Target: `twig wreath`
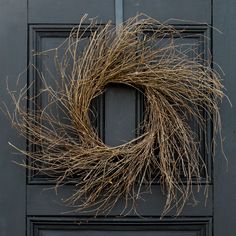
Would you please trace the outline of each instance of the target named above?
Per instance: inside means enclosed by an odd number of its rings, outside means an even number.
[[[55,55],[54,61],[60,76],[56,80],[56,85],[53,89],[41,75],[42,88],[37,96],[46,95],[49,103],[43,108],[38,107],[36,111],[26,110],[26,101],[36,99],[27,97],[28,91],[32,84],[22,89],[19,96],[11,93],[15,106],[15,110],[11,117],[12,123],[20,133],[27,138],[29,146],[38,145],[38,149],[17,149],[31,161],[26,164],[27,167],[52,176],[56,182],[56,187],[69,183],[74,183],[74,192],[65,202],[75,207],[79,211],[109,212],[120,199],[126,199],[125,210],[132,201],[131,208],[135,209],[135,201],[141,197],[142,192],[150,191],[150,187],[154,180],[160,183],[166,198],[163,214],[168,212],[174,207],[178,208],[176,214],[180,214],[185,203],[193,194],[192,184],[194,180],[200,185],[203,171],[207,182],[209,178],[200,149],[201,138],[191,126],[189,122],[190,118],[194,120],[203,134],[207,133],[206,123],[211,121],[213,128],[213,142],[217,130],[220,126],[220,119],[218,103],[224,95],[220,77],[218,73],[211,68],[211,62],[204,60],[197,52],[193,58],[189,58],[187,51],[181,50],[181,46],[175,44],[176,36],[181,37],[181,32],[168,24],[163,24],[146,16],[136,16],[125,22],[117,31],[110,22],[105,25],[99,25],[93,20],[91,24],[85,27],[82,20],[79,26],[72,30],[68,39],[64,42],[65,52],[60,61],[58,54],[58,48],[54,49]],[[112,83],[132,86],[143,94],[145,102],[145,110],[144,119],[139,128],[143,132],[140,136],[120,146],[112,147],[105,144],[98,136],[90,121],[91,102],[105,91],[107,86]],[[78,53],[78,49],[83,41],[84,33],[90,31],[90,37],[82,53]],[[52,111],[55,104],[66,117],[66,121],[59,120],[57,115]]]

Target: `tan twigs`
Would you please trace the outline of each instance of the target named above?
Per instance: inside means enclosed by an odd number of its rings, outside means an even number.
[[[181,31],[150,18],[137,16],[125,22],[117,35],[111,23],[100,25],[93,21],[90,25],[84,26],[83,22],[73,29],[68,39],[58,48],[54,49],[54,62],[59,75],[54,82],[53,88],[39,71],[42,89],[32,98],[27,97],[28,88],[24,87],[18,96],[11,94],[16,109],[11,116],[12,123],[17,130],[28,139],[30,146],[35,145],[38,149],[18,150],[26,155],[30,161],[27,167],[48,174],[54,178],[57,186],[68,183],[74,183],[74,193],[65,201],[70,205],[75,206],[77,211],[93,211],[97,213],[109,212],[119,199],[126,199],[127,203],[124,208],[135,208],[137,199],[141,198],[141,194],[146,191],[150,191],[150,186],[154,179],[162,185],[166,200],[163,212],[165,214],[175,207],[179,215],[188,198],[193,197],[193,181],[200,185],[203,174],[208,183],[208,174],[199,145],[207,134],[207,123],[211,122],[213,126],[213,141],[220,124],[218,103],[223,96],[221,80],[219,74],[212,69],[209,61],[205,60],[195,49],[193,44],[188,49],[182,44],[176,44],[176,38],[182,37]],[[136,139],[116,147],[109,147],[99,138],[91,123],[89,114],[92,100],[101,95],[110,83],[126,84],[142,91],[145,98],[145,113],[144,120],[141,125],[143,133]],[[42,107],[37,105],[35,110],[27,110],[24,102],[34,103],[41,96],[47,97],[47,103]],[[84,44],[84,36],[87,32],[91,33],[89,39]],[[197,131],[192,127],[190,119],[199,127]],[[64,53],[61,58],[58,53],[63,46]],[[80,47],[85,44],[82,53]],[[206,150],[211,150],[212,146],[208,146]]]

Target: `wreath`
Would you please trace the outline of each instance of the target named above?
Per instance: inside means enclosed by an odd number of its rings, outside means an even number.
[[[59,47],[54,49],[55,63],[59,75],[55,80],[54,87],[48,84],[42,73],[36,69],[42,87],[39,93],[29,99],[27,95],[35,84],[22,88],[18,97],[15,93],[10,93],[15,105],[15,110],[11,116],[12,123],[22,135],[28,139],[28,149],[14,147],[26,156],[28,161],[25,166],[54,178],[56,182],[56,187],[69,183],[74,183],[74,192],[64,201],[79,211],[93,211],[97,213],[109,212],[120,199],[126,199],[124,209],[128,208],[135,209],[137,199],[141,198],[143,192],[150,191],[151,184],[155,181],[161,184],[166,200],[163,215],[176,206],[179,215],[187,200],[194,195],[192,190],[193,180],[200,185],[203,175],[207,183],[209,179],[206,166],[200,149],[201,141],[207,134],[207,123],[211,121],[213,128],[213,142],[220,123],[218,103],[224,95],[219,74],[211,68],[211,60],[206,60],[192,47],[188,51],[183,49],[183,45],[176,45],[175,37],[182,37],[182,31],[167,24],[163,24],[147,16],[138,16],[131,18],[115,30],[110,21],[105,25],[97,24],[93,19],[89,25],[84,25],[83,21],[72,30],[67,40]],[[121,145],[113,147],[106,145],[98,135],[91,121],[91,102],[103,94],[109,84],[123,84],[133,87],[142,93],[145,101],[144,118],[139,127],[141,134],[137,138]],[[33,109],[26,109],[25,101],[36,103],[37,98],[43,95],[49,100],[45,107],[41,107],[37,104]],[[91,33],[83,51],[79,53],[80,44],[84,44],[84,36],[87,32]],[[192,119],[198,125],[201,136],[195,131],[188,120]],[[63,115],[63,119],[59,119],[55,111],[55,106]],[[64,54],[60,58],[59,54],[60,48],[64,48]],[[190,50],[195,57],[189,57]],[[213,146],[207,146],[209,151]]]

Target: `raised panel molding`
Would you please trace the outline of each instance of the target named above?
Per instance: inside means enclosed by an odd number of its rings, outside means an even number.
[[[39,70],[42,69],[43,60],[41,56],[32,56],[33,51],[39,52],[46,49],[44,48],[52,45],[56,46],[60,40],[65,39],[69,34],[71,30],[75,25],[74,24],[68,25],[54,24],[50,24],[44,25],[38,24],[36,25],[29,25],[28,33],[29,41],[29,62],[35,65]],[[190,40],[189,42],[195,41],[198,42],[199,47],[198,49],[200,54],[202,52],[203,59],[208,59],[210,52],[208,49],[209,45],[207,38],[210,38],[210,31],[209,27],[205,24],[174,24],[173,26],[181,32],[181,39]],[[97,99],[93,105],[97,112],[97,116],[94,122],[94,126],[96,127],[99,136],[105,140],[105,129],[104,114],[105,108],[104,95],[99,99]],[[32,170],[28,172],[28,184],[49,184],[53,182],[51,179],[44,175],[38,175]],[[138,93],[136,93],[135,113],[135,123],[137,128],[142,118],[142,113],[144,109],[143,100],[142,96]],[[35,79],[36,82],[34,87],[31,90],[29,96],[35,97],[35,94],[37,94],[40,88],[40,80],[37,80],[38,73],[34,70],[30,69],[28,75],[29,79],[29,83]],[[202,145],[202,152],[208,169],[208,173],[211,178],[212,175],[212,166],[211,153],[205,149],[204,145]],[[29,109],[35,109],[35,104],[39,105],[43,102],[41,97],[37,97],[37,101],[29,103]],[[207,137],[203,137],[202,143],[210,143],[211,136],[211,132],[210,130],[211,124],[207,124],[209,131]],[[86,35],[85,33],[85,37],[89,37],[89,32],[94,29],[90,29]],[[36,150],[37,147],[33,146],[33,150]],[[204,177],[203,175],[202,183],[204,183]],[[135,135],[139,135],[138,131]],[[87,27],[86,23],[84,26]]]
[[[28,52],[28,56],[29,64],[35,65],[33,67],[29,67],[28,75],[29,85],[34,81],[33,85],[29,91],[29,97],[33,97],[36,99],[30,101],[28,104],[29,109],[35,111],[37,107],[41,107],[44,101],[43,96],[34,96],[38,94],[38,93],[42,85],[41,84],[40,77],[38,71],[40,72],[43,71],[46,75],[44,75],[46,79],[48,74],[52,74],[56,72],[55,70],[56,68],[50,63],[53,59],[53,54],[49,53],[47,54],[37,55],[41,52],[49,49],[58,47],[69,35],[73,27],[77,26],[73,24],[59,25],[53,25],[29,25],[28,32],[29,43]],[[45,184],[49,184],[53,182],[52,179],[43,174],[38,174],[33,170],[27,170],[27,180],[29,184],[37,184],[41,183]],[[84,24],[81,28],[85,30],[84,37],[89,37],[92,31],[96,29],[95,27],[88,30],[87,29],[88,24]],[[37,150],[38,146],[30,145],[31,151]],[[45,68],[44,60],[47,60],[50,68]],[[99,126],[98,124],[99,120],[97,118],[94,126]],[[96,101],[95,107],[99,107],[100,103]],[[52,73],[48,73],[47,69],[49,70],[52,69]],[[33,69],[37,67],[37,70]]]
[[[95,218],[52,217],[28,217],[28,232],[27,236],[55,236],[53,235],[62,236],[73,236],[77,235],[86,236],[104,236],[113,235],[126,236],[133,235],[142,236],[140,235],[151,236],[153,235],[158,236],[212,236],[212,219],[207,217],[205,218],[198,217],[194,218],[184,218],[178,219],[164,218],[162,221],[158,218],[107,218],[103,219]]]

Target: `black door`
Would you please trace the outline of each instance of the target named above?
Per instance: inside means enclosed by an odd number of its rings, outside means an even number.
[[[138,210],[142,217],[138,217],[133,213],[125,217],[118,217],[120,210],[119,203],[106,218],[102,214],[94,219],[91,214],[65,213],[68,209],[62,204],[61,199],[70,193],[72,186],[63,186],[56,196],[52,183],[44,176],[35,176],[31,171],[27,171],[11,162],[19,159],[8,145],[9,141],[20,146],[24,145],[25,141],[18,137],[3,114],[0,115],[0,143],[1,147],[0,168],[0,236],[23,235],[38,236],[111,235],[125,235],[192,236],[224,235],[231,236],[236,234],[235,218],[236,200],[235,176],[236,162],[234,158],[236,137],[234,116],[236,110],[224,102],[221,109],[225,150],[229,163],[229,170],[226,174],[226,163],[219,149],[213,162],[207,152],[204,157],[211,177],[207,204],[202,190],[195,195],[199,202],[197,206],[187,204],[180,217],[173,217],[173,211],[160,220],[165,200],[158,183],[152,186],[152,194],[145,195],[145,199],[138,202]],[[10,87],[14,88],[19,73],[25,70],[29,61],[33,60],[33,64],[40,65],[46,78],[50,77],[48,70],[43,64],[50,66],[51,56],[30,58],[32,50],[40,51],[57,47],[68,35],[72,27],[79,23],[82,16],[87,13],[89,17],[97,17],[102,24],[110,20],[115,24],[119,23],[140,12],[162,21],[172,18],[171,23],[177,27],[183,29],[187,37],[183,37],[184,43],[197,43],[199,52],[206,56],[213,55],[213,59],[222,67],[225,73],[224,82],[227,89],[227,94],[234,104],[236,96],[233,90],[236,85],[235,79],[234,60],[236,52],[234,45],[234,37],[236,33],[234,20],[236,9],[236,2],[232,0],[127,0],[36,0],[0,0],[0,101],[5,101],[9,105],[6,87],[6,79]],[[122,141],[126,141],[134,138],[134,130],[142,115],[137,107],[141,99],[138,92],[131,88],[123,86],[112,86],[106,91],[104,106],[100,108],[103,118],[99,128],[103,131],[104,142],[110,145],[118,145]],[[24,73],[22,85],[34,79],[35,73]],[[223,33],[213,30],[210,26],[220,29]],[[206,36],[211,40],[202,40]]]

